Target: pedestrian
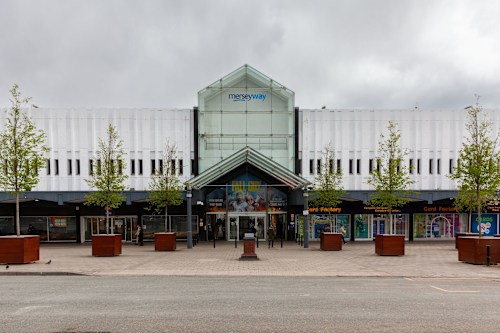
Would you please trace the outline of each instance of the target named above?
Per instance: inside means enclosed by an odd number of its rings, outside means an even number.
[[[275,232],[272,226],[270,226],[267,232],[268,240],[268,248],[273,247],[274,247]]]
[[[136,245],[144,246],[143,238],[144,234],[143,235],[143,230],[140,225],[137,225],[136,238]]]
[[[346,244],[345,238],[346,230],[342,224],[340,230],[340,231],[342,238],[343,244]]]
[[[36,235],[37,232],[35,227],[31,224],[29,224],[29,226],[27,230],[27,233],[30,235]]]

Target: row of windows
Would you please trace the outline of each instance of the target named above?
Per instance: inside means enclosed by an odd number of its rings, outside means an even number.
[[[67,159],[67,169],[68,175],[80,175],[81,167],[80,159]],[[141,159],[136,160],[132,159],[130,161],[130,175],[143,175],[143,160]],[[47,159],[46,165],[47,175],[52,175],[50,174],[58,175],[60,174],[59,161],[58,159],[54,159],[52,164],[50,159]],[[176,169],[178,175],[183,175],[183,171],[184,167],[182,159],[177,160],[173,160],[170,162],[172,173],[176,174]],[[150,174],[152,175],[157,172],[163,173],[163,160],[156,160],[152,159],[150,166]],[[95,168],[97,173],[101,173],[101,161],[89,160],[88,164],[89,168],[89,175],[92,175]],[[117,165],[119,169],[119,173],[123,173],[123,161],[118,161]],[[158,168],[156,168],[157,163],[158,161]]]
[[[408,169],[411,174],[422,174],[422,159],[409,159],[408,164]],[[361,167],[362,163],[361,159],[349,159],[348,170],[348,174],[361,174]],[[441,174],[441,159],[429,159],[428,164],[428,168],[429,174]],[[321,174],[322,170],[322,160],[317,160],[311,159],[309,162],[309,174]],[[369,159],[368,164],[368,172],[371,174],[376,167],[379,171],[380,166],[375,159]],[[448,168],[448,173],[452,175],[454,167],[454,160],[450,158]],[[342,160],[337,158],[336,162],[336,166],[335,170],[341,170]],[[329,160],[329,172],[333,172],[334,168],[334,160]],[[399,165],[398,170],[399,172]]]

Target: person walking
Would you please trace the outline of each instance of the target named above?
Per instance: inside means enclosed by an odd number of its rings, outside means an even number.
[[[274,247],[275,232],[272,226],[270,226],[267,232],[268,242],[268,248],[273,247]]]
[[[136,245],[144,246],[143,238],[144,237],[143,230],[140,225],[137,225],[136,238]]]
[[[343,225],[342,225],[340,229],[340,231],[342,238],[343,244],[346,244],[345,238],[346,232],[346,230]]]

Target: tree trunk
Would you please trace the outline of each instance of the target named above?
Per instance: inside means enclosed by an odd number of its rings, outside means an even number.
[[[16,199],[15,203],[16,207],[15,206],[16,214],[15,218],[16,228],[16,234],[19,238],[20,234],[20,214],[19,193],[16,193]]]
[[[481,209],[481,205],[479,195],[478,198],[477,206],[478,212],[478,228],[479,238],[483,237],[482,236],[482,226]]]
[[[112,230],[111,229],[110,221],[109,216],[109,210],[108,206],[105,206],[106,223],[106,234],[110,234]]]
[[[165,231],[167,232],[171,232],[171,228],[168,225],[168,206],[169,205],[165,206]]]

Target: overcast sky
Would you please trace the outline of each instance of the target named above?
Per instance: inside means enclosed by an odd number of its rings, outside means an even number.
[[[49,1],[1,0],[0,8],[0,105],[9,106],[9,89],[17,82],[24,95],[33,97],[33,103],[43,107],[133,107],[190,108],[197,105],[197,91],[247,63],[295,92],[297,106],[304,108],[317,108],[325,105],[329,108],[413,108],[417,103],[420,108],[462,108],[475,102],[474,94],[479,94],[484,107],[500,107],[500,0],[462,1],[347,0],[343,1],[256,0],[248,1],[145,1],[119,0]]]

